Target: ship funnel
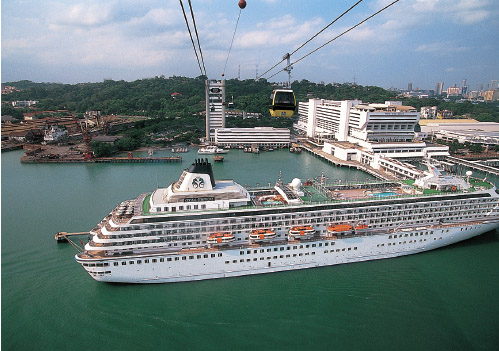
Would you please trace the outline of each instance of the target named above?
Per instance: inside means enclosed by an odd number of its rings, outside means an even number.
[[[212,187],[213,189],[215,186],[215,179],[214,177],[211,163],[209,163],[207,158],[205,159],[196,159],[194,163],[189,167],[188,172],[191,173],[201,174],[205,174],[209,176]]]

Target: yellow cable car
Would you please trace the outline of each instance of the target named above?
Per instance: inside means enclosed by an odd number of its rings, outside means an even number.
[[[289,89],[275,89],[270,96],[270,104],[269,109],[271,117],[292,117],[294,112],[296,108],[296,101],[295,96],[293,90]]]

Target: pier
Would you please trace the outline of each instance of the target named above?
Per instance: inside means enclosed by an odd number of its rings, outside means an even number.
[[[54,238],[58,243],[67,242],[68,242],[68,237],[73,236],[87,235],[87,236],[91,234],[88,232],[75,232],[71,233],[65,232],[59,232],[55,234]]]
[[[337,158],[332,155],[325,152],[321,150],[310,147],[306,145],[301,145],[302,149],[303,149],[317,157],[321,158],[325,161],[336,166],[340,166],[352,168],[353,167],[359,170],[367,173],[373,176],[378,179],[385,180],[397,180],[398,178],[390,174],[388,174],[380,170],[376,170],[368,165],[364,164],[354,161],[344,161]]]
[[[23,163],[173,163],[182,162],[182,157],[178,156],[164,157],[112,157],[94,158],[88,159],[81,157],[48,157],[26,156],[22,156],[20,162]]]
[[[97,158],[93,159],[93,162],[98,163],[164,163],[181,162],[183,157],[177,156],[172,156],[170,157],[147,157],[141,158],[131,157],[133,158],[127,157],[113,157]]]
[[[499,171],[497,168],[479,163],[479,161],[471,161],[458,158],[450,156],[448,156],[446,160],[453,163],[454,164],[460,165],[471,169],[483,172],[487,174],[491,174],[497,176],[499,176]]]

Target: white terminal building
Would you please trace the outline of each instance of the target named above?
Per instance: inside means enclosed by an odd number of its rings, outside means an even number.
[[[228,146],[233,147],[242,146],[277,147],[288,147],[290,143],[290,130],[286,128],[260,127],[253,128],[218,128],[215,132],[215,143],[219,146]]]
[[[448,123],[437,121],[429,123],[425,126],[421,126],[422,134],[425,135],[431,135],[436,138],[449,142],[456,141],[460,143],[468,142],[473,144],[494,145],[499,145],[499,123],[491,122],[478,122],[471,120],[468,122],[464,121],[453,123]]]
[[[272,147],[287,147],[290,143],[290,130],[286,128],[258,127],[254,128],[225,128],[226,108],[226,91],[225,80],[206,80],[206,142],[220,146],[228,146],[232,147],[245,146]]]
[[[435,145],[430,145],[416,139],[415,128],[420,118],[420,113],[413,107],[404,105],[400,102],[388,101],[383,104],[374,104],[364,103],[360,100],[354,100],[336,101],[320,99],[311,99],[307,102],[300,102],[298,108],[299,120],[294,126],[298,131],[310,138],[314,138],[324,141],[323,151],[331,154],[344,161],[356,161],[368,164],[375,168],[380,168],[381,159],[386,158],[398,160],[420,160],[426,157],[441,157],[449,155],[447,146]]]

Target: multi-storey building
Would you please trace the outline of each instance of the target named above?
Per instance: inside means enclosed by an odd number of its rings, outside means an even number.
[[[453,87],[448,87],[447,90],[447,96],[457,96],[461,94],[461,88],[455,86]]]
[[[419,121],[421,114],[412,106],[403,106],[400,102],[388,101],[383,104],[366,104],[359,100],[334,101],[326,100],[311,99],[307,102],[299,102],[299,119],[294,128],[312,138],[335,141],[331,143],[325,142],[324,151],[332,154],[341,159],[361,161],[361,155],[371,155],[369,163],[375,160],[374,154],[378,157],[386,157],[402,159],[421,159],[427,156],[444,156],[448,153],[448,149],[429,147],[423,142],[417,141],[415,128]],[[345,152],[345,142],[356,147],[348,146]]]
[[[48,142],[57,141],[62,138],[67,136],[67,130],[59,127],[60,126],[54,125],[48,129],[44,131],[44,141],[50,141]]]
[[[442,94],[444,90],[444,82],[440,82],[436,83],[435,91],[436,95],[442,95]]]
[[[206,142],[215,142],[215,132],[216,128],[225,128],[225,80],[206,80],[205,82],[206,90]]]
[[[414,138],[414,129],[421,115],[412,106],[404,106],[399,102],[388,101],[383,104],[366,104],[359,100],[352,100],[338,101],[311,99],[307,102],[299,102],[299,119],[294,128],[305,132],[308,137],[316,137],[341,141],[347,141],[364,145],[371,142],[411,142]]]
[[[435,119],[437,115],[437,106],[427,106],[425,107],[421,107],[421,111],[420,114],[421,118],[426,119]]]
[[[494,89],[496,90],[491,90],[485,91],[484,96],[484,100],[487,101],[491,102],[494,101],[498,101],[499,99],[499,89]]]

